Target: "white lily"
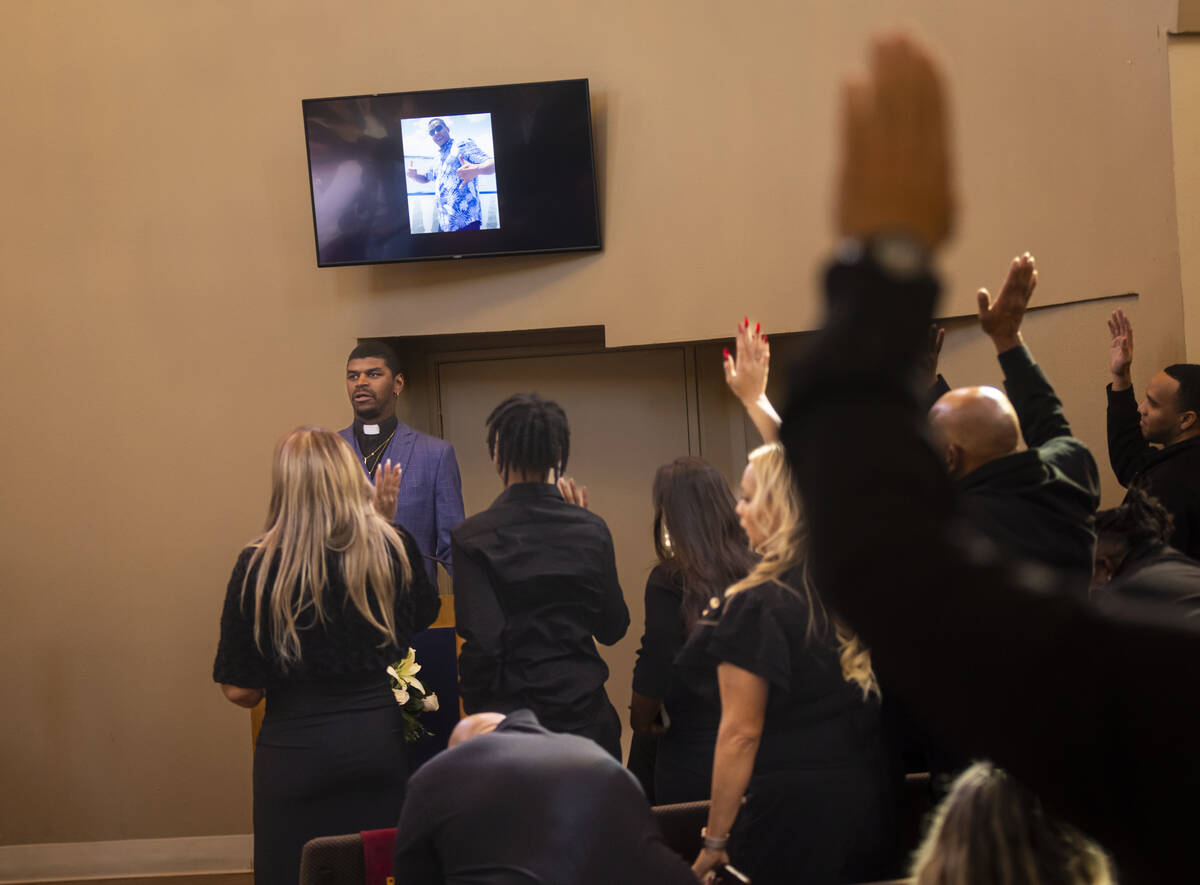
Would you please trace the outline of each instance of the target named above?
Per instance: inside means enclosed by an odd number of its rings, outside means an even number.
[[[408,691],[402,688],[396,688],[392,691],[399,705],[403,706],[407,704],[409,700],[409,695]]]
[[[431,712],[439,710],[439,703],[436,693],[431,693],[423,699],[423,711]]]
[[[388,668],[388,673],[402,685],[414,687],[424,695],[425,690],[422,684],[414,675],[422,669],[415,659],[415,651],[410,648],[404,658],[397,664]]]

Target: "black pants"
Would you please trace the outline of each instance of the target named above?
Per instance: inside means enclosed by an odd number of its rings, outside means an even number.
[[[265,717],[258,739],[254,762],[254,869],[256,885],[297,885],[302,847],[311,838],[396,826],[403,801],[408,773],[403,740],[402,716],[383,673],[368,680],[296,684],[268,691]]]

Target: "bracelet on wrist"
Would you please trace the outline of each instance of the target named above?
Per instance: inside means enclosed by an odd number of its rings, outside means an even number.
[[[717,838],[709,837],[706,826],[701,829],[701,834],[704,849],[712,851],[724,851],[728,843],[729,835],[727,834],[723,837]]]

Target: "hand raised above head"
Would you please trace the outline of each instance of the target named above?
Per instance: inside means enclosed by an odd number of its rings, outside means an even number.
[[[1113,312],[1108,322],[1108,326],[1111,338],[1110,347],[1110,371],[1114,378],[1114,388],[1121,389],[1129,386],[1133,353],[1133,333],[1132,324],[1123,310],[1119,309]]]
[[[766,393],[770,359],[770,349],[765,335],[761,333],[761,324],[751,321],[747,316],[738,326],[735,342],[735,351],[732,356],[726,350],[723,357],[723,366],[726,383],[732,392],[744,403],[754,402]]]
[[[999,353],[1017,346],[1021,343],[1020,328],[1024,314],[1037,284],[1038,276],[1034,258],[1028,251],[1012,260],[1004,283],[998,296],[994,300],[986,288],[980,289],[977,294],[978,313],[981,328],[993,341]]]
[[[875,40],[867,75],[848,79],[843,88],[841,164],[838,192],[835,200],[837,229],[842,236],[863,239],[884,234],[905,233],[918,239],[931,253],[947,240],[953,227],[955,211],[950,153],[948,112],[942,70],[929,51],[906,35],[890,35]]]

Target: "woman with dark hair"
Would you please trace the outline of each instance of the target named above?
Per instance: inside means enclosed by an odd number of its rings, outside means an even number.
[[[547,729],[589,737],[620,759],[620,721],[603,688],[609,672],[592,639],[610,646],[624,637],[630,619],[617,576],[612,539],[604,520],[586,510],[585,495],[577,503],[574,485],[563,479],[569,452],[570,433],[565,413],[557,404],[533,394],[517,394],[500,403],[487,418],[487,446],[505,489],[489,508],[467,519],[452,533],[455,614],[458,633],[465,640],[459,660],[461,694],[465,712],[532,710]]]
[[[701,613],[727,587],[747,574],[756,562],[734,508],[734,499],[722,475],[708,461],[687,455],[658,468],[653,487],[655,548],[659,561],[648,578],[645,593],[646,626],[634,671],[630,726],[636,734],[657,736],[653,780],[655,804],[666,804],[707,799],[710,793],[713,753],[721,711],[714,671],[696,683],[681,678],[673,668],[674,660]]]
[[[240,553],[227,589],[213,674],[231,703],[251,708],[266,696],[266,712],[254,754],[254,872],[257,885],[296,884],[302,847],[309,838],[393,826],[403,803],[407,780],[402,713],[393,696],[386,668],[409,649],[411,635],[434,621],[440,604],[436,589],[429,581],[413,538],[378,514],[372,489],[355,455],[337,434],[320,428],[300,428],[283,437],[276,450],[266,532]]]

